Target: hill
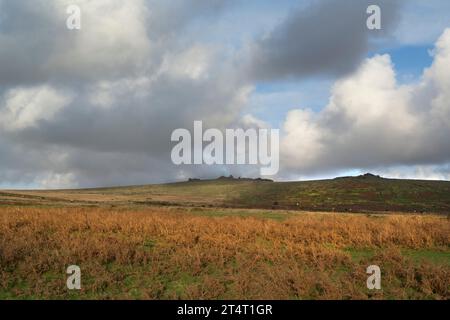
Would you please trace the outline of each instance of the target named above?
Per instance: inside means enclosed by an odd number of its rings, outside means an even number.
[[[0,191],[0,299],[335,299],[449,299],[450,276],[449,215],[419,214],[413,211],[449,213],[450,182],[385,179],[368,174],[358,177],[347,177],[318,181],[296,182],[274,182],[269,180],[223,177],[213,180],[192,179],[182,183],[75,190],[19,191]],[[74,264],[82,269],[82,290],[66,290],[67,267]],[[367,285],[367,268],[375,264],[382,269],[382,290],[368,290]],[[394,211],[411,212],[407,214],[399,214]],[[391,214],[379,214],[386,209]]]
[[[356,177],[343,177],[326,180],[291,182],[274,182],[270,180],[223,177],[212,180],[191,179],[185,182],[164,184],[90,189],[31,191],[0,191],[0,205],[45,205],[57,206],[61,205],[114,206],[147,206],[151,205],[217,207],[256,208],[288,210],[326,211],[347,212],[385,212],[450,213],[450,181],[440,181],[388,179],[369,174]]]

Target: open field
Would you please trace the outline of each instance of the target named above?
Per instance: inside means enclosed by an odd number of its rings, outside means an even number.
[[[276,182],[242,179],[231,179],[227,178],[168,184],[90,189],[43,191],[0,191],[0,205],[55,206],[124,206],[129,207],[168,206],[226,208],[255,208],[275,210],[321,211],[336,212],[390,212],[435,213],[450,214],[450,182],[445,181],[398,180],[381,178],[370,175],[364,176],[340,178],[318,181],[290,182]]]
[[[120,206],[116,208],[69,206],[50,207],[16,206],[8,205],[0,208],[0,299],[135,299],[263,299],[450,299],[450,220],[444,215],[400,215],[317,213],[278,210],[171,207],[132,207]],[[80,265],[82,272],[82,290],[69,291],[66,287],[66,267],[73,264]],[[373,264],[380,266],[382,274],[381,282],[382,290],[367,290],[366,285],[366,267]]]
[[[0,191],[0,299],[180,299],[450,299],[450,182],[434,181],[392,180],[366,175],[360,177],[304,182],[278,182],[229,178],[158,185],[72,190],[24,191]],[[71,291],[66,288],[66,267],[77,264],[82,270],[82,291]],[[368,290],[366,268],[370,265],[379,265],[382,273],[382,290]]]

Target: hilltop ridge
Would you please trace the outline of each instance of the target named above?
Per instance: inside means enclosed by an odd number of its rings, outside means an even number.
[[[237,177],[237,178],[232,175],[228,176],[221,176],[217,178],[213,179],[206,179],[194,178],[190,178],[189,177],[188,182],[192,182],[211,181],[259,181],[274,182],[274,180],[265,178],[255,178]]]
[[[277,210],[319,211],[338,212],[398,212],[421,213],[450,213],[450,181],[405,180],[383,178],[369,173],[360,176],[311,181],[275,182],[269,179],[236,178],[231,176],[205,180],[191,178],[187,181],[166,184],[70,190],[22,191],[0,191],[0,205],[50,205],[55,206],[76,205],[99,206],[179,206],[206,207],[255,208]]]

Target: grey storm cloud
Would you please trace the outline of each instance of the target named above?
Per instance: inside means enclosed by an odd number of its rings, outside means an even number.
[[[323,75],[340,76],[354,70],[366,55],[376,39],[385,38],[394,33],[398,21],[399,9],[403,0],[392,1],[386,0],[348,0],[344,1],[326,0],[313,1],[307,8],[302,7],[292,12],[273,30],[265,37],[257,41],[251,50],[250,60],[248,68],[252,79],[266,81],[294,78],[301,78],[314,75]],[[369,30],[366,25],[367,17],[366,11],[369,5],[378,5],[381,10],[382,30]]]
[[[169,2],[136,0],[132,2],[101,0],[93,2],[81,0],[77,1],[82,11],[82,30],[70,32],[65,25],[67,1],[0,1],[0,94],[1,169],[0,182],[14,184],[26,182],[44,186],[89,186],[174,180],[185,175],[170,162],[171,132],[178,127],[190,128],[195,120],[202,120],[210,126],[222,128],[236,121],[250,91],[250,86],[241,80],[231,58],[224,58],[224,52],[215,46],[204,44],[186,35],[190,25],[218,17],[233,1],[179,1]]]

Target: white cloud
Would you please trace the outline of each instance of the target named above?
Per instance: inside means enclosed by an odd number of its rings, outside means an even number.
[[[151,42],[147,35],[145,20],[148,18],[148,11],[144,0],[123,1],[119,0],[98,0],[94,1],[84,0],[61,0],[53,2],[55,13],[59,13],[59,17],[66,18],[65,10],[69,4],[75,4],[80,7],[82,15],[82,29],[77,31],[63,30],[56,41],[57,46],[46,62],[45,68],[51,72],[66,73],[83,77],[98,78],[104,75],[117,75],[126,72],[130,73],[144,67],[147,59],[151,52]],[[61,24],[62,29],[65,24]]]
[[[240,123],[242,124],[244,128],[253,128],[266,129],[270,128],[270,125],[266,122],[262,120],[257,118],[251,114],[244,114],[246,115],[242,116]]]
[[[197,44],[179,53],[170,53],[165,56],[159,72],[166,73],[179,77],[187,77],[193,80],[197,80],[202,78],[205,79],[209,76],[208,72],[210,65],[213,61],[214,49],[201,45]]]
[[[384,168],[376,169],[373,171],[375,174],[379,174],[384,177],[400,179],[407,179],[430,180],[450,180],[450,165],[444,165],[440,166],[436,165],[419,165],[417,166],[404,166],[389,168]]]
[[[71,102],[71,98],[68,94],[61,93],[48,86],[40,86],[31,88],[22,88],[12,89],[5,94],[4,103],[0,103],[0,122],[3,128],[9,131],[19,130],[35,126],[41,121],[51,121],[54,115]]]
[[[369,168],[381,165],[388,166],[402,164],[444,163],[450,159],[450,69],[450,29],[447,29],[437,41],[433,66],[425,71],[420,83],[406,86],[398,85],[393,66],[388,55],[376,56],[365,61],[355,73],[337,81],[332,90],[328,105],[322,111],[315,113],[309,110],[294,110],[288,114],[284,126],[285,135],[282,144],[282,150],[286,166],[292,170],[307,171],[327,170],[351,168]]]
[[[43,176],[38,177],[35,181],[39,188],[50,189],[58,189],[73,188],[77,186],[76,176],[72,173],[55,173],[51,172]]]

